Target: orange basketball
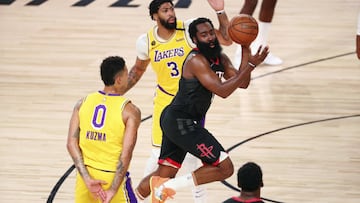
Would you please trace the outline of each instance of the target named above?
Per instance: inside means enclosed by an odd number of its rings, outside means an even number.
[[[246,14],[239,14],[231,19],[229,24],[228,31],[230,38],[235,42],[242,45],[250,45],[252,41],[254,41],[257,36],[258,32],[258,24],[256,20],[251,16]]]

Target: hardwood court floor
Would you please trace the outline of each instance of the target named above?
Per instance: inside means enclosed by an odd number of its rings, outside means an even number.
[[[291,203],[300,202],[360,202],[360,62],[354,53],[357,16],[360,9],[360,2],[356,0],[310,1],[283,0],[278,2],[269,38],[270,50],[285,61],[281,66],[260,66],[253,73],[253,82],[247,90],[239,90],[227,99],[216,97],[207,117],[207,126],[229,151],[236,168],[248,161],[256,161],[263,169],[265,186],[262,191],[262,196],[275,201]],[[130,68],[136,58],[135,43],[137,36],[154,25],[148,16],[147,1],[134,0],[129,3],[138,7],[107,7],[116,1],[104,0],[96,1],[84,7],[72,7],[76,0],[57,0],[47,1],[38,6],[25,6],[31,0],[18,0],[9,5],[0,5],[0,104],[2,111],[0,119],[0,202],[45,202],[55,184],[72,163],[65,146],[69,119],[74,104],[81,97],[102,87],[97,67],[107,55],[120,55],[125,57]],[[140,181],[150,148],[150,136],[151,119],[142,122],[131,168],[134,186]],[[155,81],[153,72],[148,68],[140,83],[127,94],[141,109],[143,118],[152,114],[152,98]],[[188,9],[176,9],[179,20],[206,15],[217,24],[216,15],[204,1],[193,1]],[[208,184],[208,202],[217,203],[238,193],[219,182]],[[74,171],[65,181],[56,195],[54,202],[73,202]],[[226,0],[226,10],[229,17],[235,16],[244,2],[239,0]],[[180,190],[172,202],[191,202],[192,198],[188,189]],[[232,59],[237,45],[223,48]],[[226,181],[236,187],[236,174]]]

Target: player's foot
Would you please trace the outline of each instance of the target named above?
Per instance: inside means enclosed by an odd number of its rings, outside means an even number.
[[[171,196],[175,195],[176,192],[172,189],[171,188],[167,188],[162,184],[168,180],[170,179],[168,178],[164,178],[157,176],[152,176],[150,179],[151,198],[152,202],[153,203],[163,203],[168,198],[174,198]]]
[[[269,65],[279,65],[283,63],[283,62],[279,57],[275,56],[270,53],[269,53],[265,59],[263,63]]]
[[[268,55],[263,62],[263,64],[270,65],[279,65],[283,63],[282,59],[281,59],[278,57],[271,54],[273,53],[269,53]],[[233,61],[233,65],[235,68],[239,68],[241,62],[242,54],[242,47],[239,45],[237,45],[237,47]],[[252,49],[252,52],[255,51],[255,49]],[[251,53],[254,55],[257,53],[255,52],[256,53]]]

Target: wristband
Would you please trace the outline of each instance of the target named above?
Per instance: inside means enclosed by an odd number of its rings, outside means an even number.
[[[222,10],[216,11],[217,14],[220,15],[226,12],[225,11],[224,9]]]
[[[250,62],[247,63],[253,68],[257,67],[256,66],[256,65]]]

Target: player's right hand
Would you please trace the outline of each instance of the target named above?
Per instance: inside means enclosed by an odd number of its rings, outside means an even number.
[[[256,66],[257,66],[263,62],[269,53],[269,47],[267,46],[264,47],[266,48],[262,48],[262,46],[260,46],[257,51],[255,55],[250,55],[249,62],[255,65]]]

